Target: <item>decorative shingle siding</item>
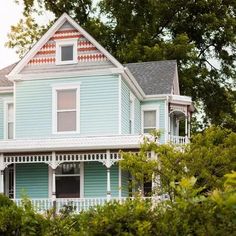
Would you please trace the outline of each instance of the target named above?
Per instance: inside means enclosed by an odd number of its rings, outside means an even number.
[[[166,115],[167,115],[165,109],[165,100],[158,100],[156,101],[146,101],[141,103],[141,105],[148,105],[159,107],[159,129],[161,132],[161,137],[160,142],[163,143],[165,142],[165,132],[169,132],[166,130],[165,131],[165,127]]]
[[[66,136],[95,135],[101,135],[118,134],[119,130],[119,118],[118,120],[119,107],[118,76],[99,76],[95,77],[85,77],[61,79],[39,80],[25,81],[16,83],[16,138],[27,138],[40,137],[44,138],[49,137],[56,137],[52,133],[52,86],[58,84],[67,84],[80,82],[80,134],[68,135]],[[58,137],[63,137],[63,135],[55,135]]]
[[[102,53],[75,28],[66,21],[60,28],[41,48],[36,54],[28,63],[22,71],[23,74],[28,73],[44,73],[46,68],[48,72],[59,71],[64,72],[66,68],[66,70],[71,69],[68,71],[75,71],[79,69],[88,69],[88,67],[95,69],[96,67],[101,68],[114,67],[112,63],[108,60],[104,54]],[[62,65],[56,65],[56,41],[54,41],[60,39],[78,39],[77,46],[77,58],[78,64],[72,65],[67,65],[66,67]]]
[[[37,163],[35,164],[16,164],[15,168],[16,174],[16,184],[15,182],[16,188],[16,198],[21,198],[22,194],[26,194],[28,197],[33,198],[48,198],[48,165],[46,164],[41,163]]]
[[[3,139],[4,137],[4,99],[13,99],[13,94],[9,93],[7,94],[0,94],[0,139]]]
[[[107,195],[107,170],[105,166],[101,163],[97,162],[91,162],[89,163],[85,162],[84,165],[84,197],[106,197]],[[118,165],[113,165],[110,170],[111,180],[111,196],[114,197],[118,197],[119,190],[118,181]]]

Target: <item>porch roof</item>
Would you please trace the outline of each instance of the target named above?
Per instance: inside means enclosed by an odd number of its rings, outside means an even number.
[[[7,153],[24,152],[47,151],[62,151],[85,150],[93,150],[116,149],[130,149],[139,148],[143,138],[141,135],[121,135],[115,136],[95,136],[89,137],[67,138],[58,138],[36,139],[24,139],[6,140],[0,141],[0,153]]]

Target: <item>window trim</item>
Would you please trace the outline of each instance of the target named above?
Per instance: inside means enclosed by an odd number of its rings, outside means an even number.
[[[9,99],[4,99],[4,128],[3,133],[4,131],[4,139],[9,140],[11,140],[15,138],[15,105],[13,99],[14,98],[7,98]],[[13,104],[13,138],[11,139],[8,138],[8,122],[9,124],[8,119],[8,104]]]
[[[61,65],[74,64],[78,63],[77,56],[77,39],[61,39],[59,40],[55,40],[56,42],[56,65]],[[63,46],[73,46],[73,60],[62,61],[61,58],[61,47]]]
[[[129,126],[130,132],[128,133],[133,134],[134,134],[134,128],[135,112],[135,97],[133,93],[130,93],[129,104],[130,105],[129,108],[130,109],[129,114]],[[131,127],[130,125],[131,122]]]
[[[52,134],[79,134],[80,132],[80,83],[75,83],[77,84],[67,84],[53,85],[52,88]],[[71,88],[71,90],[76,89],[76,130],[74,131],[58,131],[57,128],[57,91],[60,90],[70,90]]]
[[[159,105],[145,105],[141,107],[141,129],[142,127],[141,133],[143,134],[147,134],[149,133],[144,133],[144,112],[147,111],[156,111],[156,127],[157,131],[160,127],[158,126],[160,126],[159,121]]]

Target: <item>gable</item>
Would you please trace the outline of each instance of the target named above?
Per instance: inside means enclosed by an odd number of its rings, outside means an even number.
[[[50,65],[55,65],[56,61],[56,40],[71,39],[77,39],[77,59],[78,63],[81,62],[97,62],[108,61],[107,57],[92,44],[89,40],[85,38],[83,34],[73,27],[70,23],[66,22],[55,32],[55,33],[41,48],[33,58],[29,61],[27,65],[29,66]]]
[[[122,69],[123,67],[119,62],[88,33],[81,27],[70,17],[65,12],[42,37],[31,49],[16,66],[7,77],[11,80],[20,79],[25,74],[36,74],[43,76],[48,73],[51,74],[59,72],[65,73],[69,72],[73,72],[101,69],[113,68]],[[57,50],[58,46],[65,45],[67,40],[73,40],[73,60],[66,63],[57,63],[59,56],[62,51]],[[57,40],[63,41],[64,42],[59,44]]]

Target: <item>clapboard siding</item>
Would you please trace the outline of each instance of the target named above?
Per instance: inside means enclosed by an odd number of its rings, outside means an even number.
[[[135,97],[134,106],[134,133],[136,134],[140,134],[141,132],[141,106],[140,101],[136,98]]]
[[[87,135],[97,135],[118,134],[119,130],[118,126],[119,122],[118,114],[119,106],[118,76],[94,76],[92,77],[85,77],[62,79],[37,80],[18,82],[16,84],[16,138],[46,137],[55,136],[52,133],[52,86],[58,84],[80,83],[80,134],[75,134],[72,136]]]
[[[130,92],[128,87],[124,81],[122,79],[121,86],[121,126],[122,134],[129,134],[129,123],[130,105]]]
[[[13,95],[12,93],[9,93],[5,94],[0,94],[0,139],[3,139],[4,137],[4,100],[7,99],[13,99]]]
[[[128,197],[129,195],[129,175],[127,171],[122,171],[122,190],[121,188],[122,192],[122,197]]]
[[[22,194],[26,194],[28,197],[33,198],[47,198],[48,196],[48,165],[42,163],[38,163],[36,164],[16,164],[16,169],[15,167],[16,175],[16,198],[21,198]]]
[[[169,114],[165,114],[165,100],[158,100],[156,101],[146,101],[141,103],[141,105],[150,105],[155,107],[155,106],[159,108],[159,130],[161,131],[161,135],[160,142],[163,143],[165,142],[165,132],[169,132],[166,130],[165,129],[166,115],[168,115]]]
[[[98,162],[94,162],[86,163],[85,161],[84,166],[84,197],[106,197],[107,191],[107,170],[105,166]],[[111,176],[111,193],[112,197],[118,197],[119,188],[118,181],[118,166],[114,164],[111,168],[110,172]]]

